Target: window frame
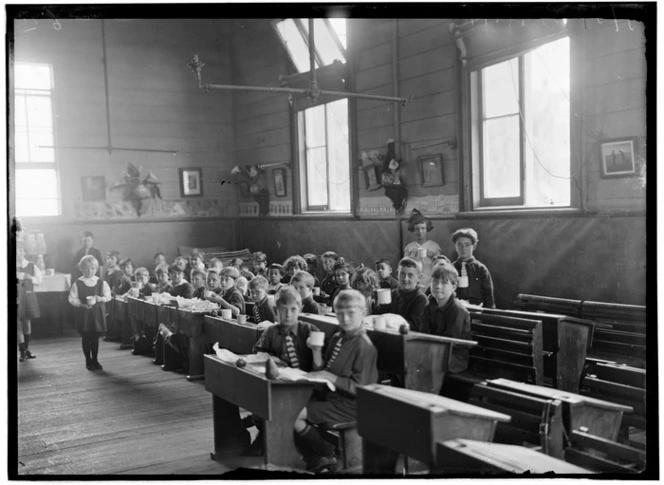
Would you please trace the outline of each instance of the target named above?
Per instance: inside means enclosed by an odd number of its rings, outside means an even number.
[[[571,114],[580,111],[582,104],[582,94],[577,87],[584,85],[581,81],[583,73],[584,46],[579,40],[579,26],[570,23],[563,30],[533,39],[517,48],[501,49],[493,53],[483,53],[474,57],[467,57],[465,64],[458,60],[460,97],[459,106],[459,117],[461,129],[460,157],[462,161],[460,178],[463,182],[460,192],[460,212],[468,214],[479,213],[505,213],[578,211],[583,204],[586,174],[582,166],[582,121]],[[570,118],[569,122],[570,136],[570,204],[565,206],[529,206],[523,205],[526,199],[525,172],[521,172],[521,196],[524,202],[519,205],[510,205],[507,199],[482,200],[483,180],[479,179],[482,171],[480,154],[483,141],[478,134],[481,124],[478,120],[481,108],[478,104],[478,84],[479,72],[485,68],[517,57],[521,59],[520,66],[525,66],[523,56],[535,49],[568,36],[570,44]],[[520,81],[519,104],[521,115],[519,120],[520,132],[520,164],[524,168],[527,145],[527,141],[523,135],[523,127],[526,122],[523,106],[525,98],[524,83]],[[520,79],[524,77],[520,68]]]
[[[12,65],[12,74],[10,83],[11,101],[11,121],[10,132],[11,162],[10,174],[13,184],[14,197],[11,198],[11,213],[21,218],[50,218],[63,216],[62,192],[61,187],[59,159],[58,152],[56,148],[57,132],[55,109],[56,101],[54,64],[45,62],[14,61]],[[16,158],[16,115],[17,109],[16,98],[20,95],[24,96],[26,100],[31,96],[42,96],[50,98],[53,145],[53,162],[37,161],[26,161],[18,162]],[[41,170],[53,170],[55,174],[56,214],[41,214],[21,215],[17,213],[19,196],[16,184],[18,171]],[[20,88],[15,85],[15,71],[18,64],[49,66],[50,89]],[[30,133],[29,124],[27,125],[28,141]],[[34,94],[34,92],[43,92],[43,94]]]

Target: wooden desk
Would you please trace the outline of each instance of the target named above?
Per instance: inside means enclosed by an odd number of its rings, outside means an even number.
[[[120,348],[124,349],[133,348],[132,339],[133,335],[128,311],[129,309],[129,305],[122,296],[116,296],[111,301],[112,313],[113,317],[119,322],[121,333],[121,343]]]
[[[70,314],[68,300],[68,296],[71,285],[71,274],[56,273],[50,276],[42,274],[42,280],[40,285],[34,286],[34,292],[38,300],[41,315],[40,320],[48,320],[55,312],[55,318],[57,326],[61,334],[63,333],[66,314]],[[49,308],[53,306],[55,307],[54,311]],[[52,305],[54,301],[56,305]]]
[[[477,307],[471,307],[469,311],[487,314],[501,315],[542,321],[542,339],[543,351],[551,353],[551,357],[544,360],[544,370],[545,376],[551,378],[553,386],[559,389],[571,392],[578,392],[585,359],[592,342],[594,323],[589,320],[584,320],[560,314],[512,310],[492,309]]]
[[[478,345],[473,341],[436,336],[412,331],[405,335],[393,330],[378,331],[374,330],[367,330],[367,334],[378,351],[377,366],[379,370],[401,376],[405,388],[438,394],[442,386],[445,373],[448,369],[450,353],[453,345],[468,347]],[[339,330],[337,318],[325,315],[301,314],[300,320],[312,323],[326,333],[326,342]]]
[[[226,320],[220,317],[205,316],[205,342],[206,350],[211,349],[213,344],[218,342],[220,347],[227,349],[237,354],[249,354],[253,352],[253,347],[263,331],[254,324],[238,324],[237,321],[230,320]]]
[[[596,436],[614,441],[617,439],[622,419],[623,413],[632,411],[631,407],[559,390],[512,381],[507,379],[493,379],[486,382],[490,386],[500,388],[519,393],[547,399],[557,399],[563,404],[563,421],[567,435],[583,426],[587,428],[587,432]]]
[[[467,474],[471,475],[490,474],[513,473],[521,474],[526,473],[543,474],[552,472],[558,474],[586,474],[595,472],[577,466],[522,446],[483,442],[465,439],[456,439],[439,443],[437,453],[438,461],[437,465],[443,473]]]
[[[213,394],[214,450],[211,454],[212,459],[222,462],[224,453],[246,447],[249,443],[247,433],[240,421],[239,412],[240,407],[265,420],[264,437],[264,464],[292,468],[303,468],[304,462],[296,450],[293,438],[295,420],[303,407],[308,403],[315,385],[309,382],[290,382],[267,379],[263,373],[251,367],[239,368],[234,365],[222,362],[214,355],[206,355],[204,359],[205,365],[205,385],[207,390]]]
[[[509,422],[511,416],[432,394],[375,384],[357,388],[357,419],[358,431],[363,440],[363,461],[365,473],[385,472],[394,474],[394,470],[385,469],[385,449],[401,453],[434,467],[438,460],[436,443],[458,438],[465,438],[483,441],[492,441],[497,422]]]
[[[204,336],[205,326],[204,321],[205,317],[205,313],[187,311],[189,310],[178,309],[179,318],[178,323],[178,332],[186,337],[187,345],[185,351],[186,357],[188,360],[188,370],[187,381],[200,380],[204,378],[204,367],[203,358],[205,351],[205,334]]]

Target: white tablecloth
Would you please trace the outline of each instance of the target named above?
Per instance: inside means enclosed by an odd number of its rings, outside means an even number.
[[[68,292],[71,285],[71,274],[56,273],[54,276],[47,276],[43,274],[42,283],[38,286],[36,286],[34,291],[37,293],[52,292]]]

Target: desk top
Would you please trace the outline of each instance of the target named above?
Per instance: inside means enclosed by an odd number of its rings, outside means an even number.
[[[496,421],[509,422],[512,418],[508,415],[445,397],[430,393],[376,384],[372,385],[364,386],[363,389],[377,393],[391,399],[398,400],[416,406],[428,409],[432,412],[437,413],[446,414],[445,413],[482,418]]]
[[[503,388],[551,399],[556,399],[566,403],[575,404],[583,403],[615,411],[632,412],[632,407],[610,402],[556,389],[513,381],[508,379],[500,378],[486,381],[491,386]]]
[[[41,284],[35,287],[34,291],[37,293],[54,292],[68,292],[71,286],[71,274],[57,273],[51,276],[43,275]]]
[[[514,473],[524,473],[529,472],[539,474],[551,472],[562,474],[588,474],[593,472],[531,449],[520,446],[486,442],[464,439],[456,439],[443,442],[442,445],[458,452],[481,459],[500,469]]]

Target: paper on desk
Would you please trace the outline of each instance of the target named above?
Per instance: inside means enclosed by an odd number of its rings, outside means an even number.
[[[270,321],[265,320],[257,324],[257,327],[260,329],[266,329],[274,325],[274,323]]]
[[[261,352],[254,354],[242,355],[236,354],[227,349],[219,348],[218,342],[213,345],[216,356],[222,361],[227,363],[236,364],[237,360],[241,357],[245,360],[247,364],[257,364],[264,363],[269,357],[267,353]]]
[[[279,367],[279,374],[276,380],[295,381],[304,380],[312,382],[317,382],[326,384],[331,391],[335,391],[336,387],[332,382],[326,379],[322,378],[316,378],[310,377],[308,373],[300,369],[293,368],[287,367]]]

